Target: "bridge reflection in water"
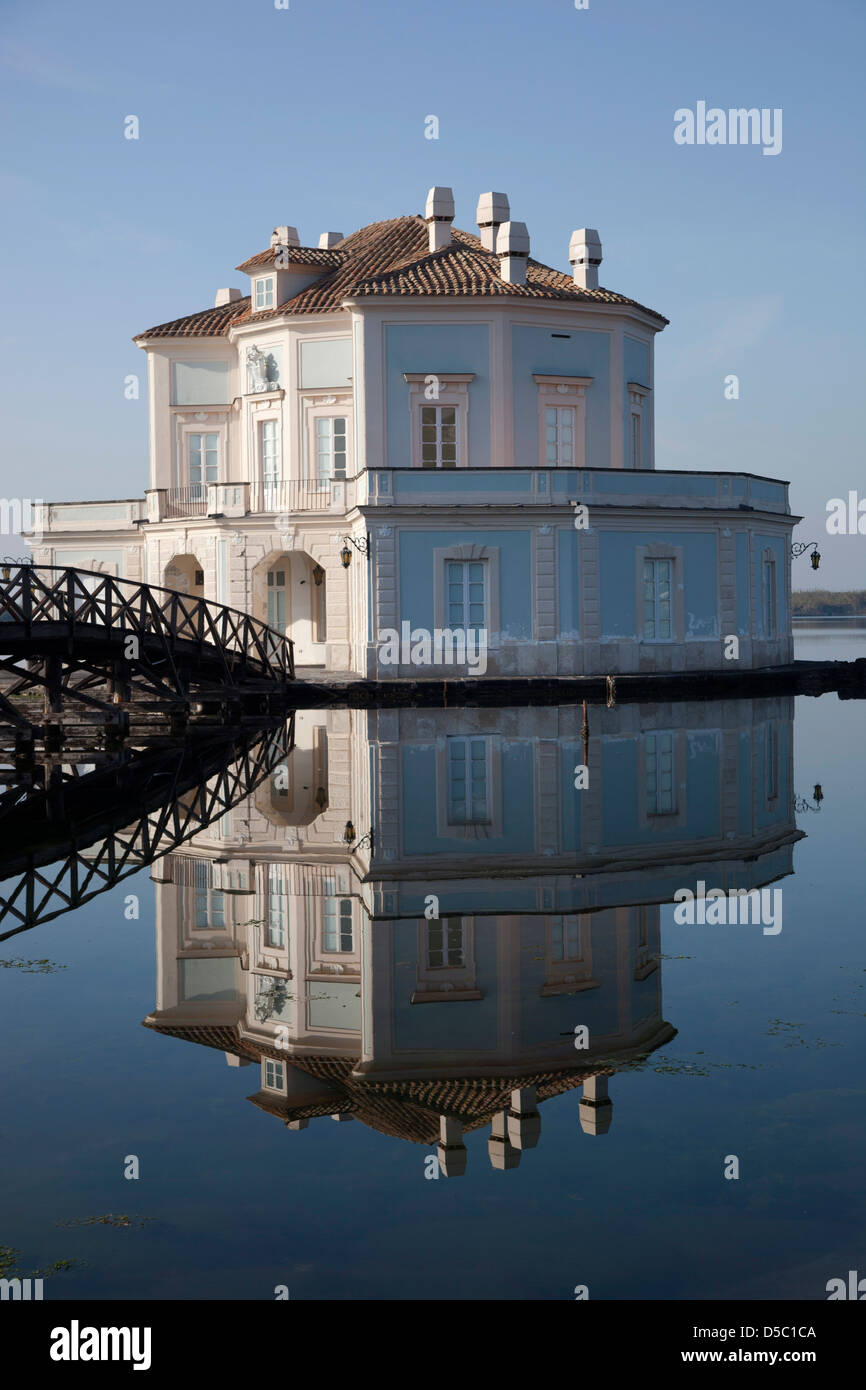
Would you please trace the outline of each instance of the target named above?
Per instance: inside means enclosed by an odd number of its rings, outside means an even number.
[[[790,876],[796,840],[791,699],[774,699],[593,710],[588,741],[579,709],[306,712],[296,715],[295,750],[244,800],[155,865],[158,998],[146,1028],[222,1052],[229,1066],[256,1068],[251,1103],[293,1131],[330,1119],[359,1121],[395,1138],[436,1147],[440,1171],[454,1177],[466,1169],[465,1133],[487,1126],[492,1167],[509,1170],[540,1140],[542,1104],[554,1095],[581,1088],[577,1111],[585,1134],[606,1134],[613,1115],[611,1077],[639,1066],[677,1032],[663,1016],[660,909],[681,888],[753,889]],[[722,930],[761,931],[747,924]]]

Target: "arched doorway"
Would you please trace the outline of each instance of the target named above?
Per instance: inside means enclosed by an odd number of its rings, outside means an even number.
[[[172,557],[165,568],[163,583],[165,588],[199,598],[204,598],[204,569],[198,558],[193,554],[180,554]]]
[[[275,552],[266,556],[254,569],[252,575],[252,614],[293,641],[296,665],[325,666],[326,614],[326,577],[324,569],[305,552]]]

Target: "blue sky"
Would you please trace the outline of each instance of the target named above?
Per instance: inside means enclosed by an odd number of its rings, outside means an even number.
[[[454,187],[458,224],[473,231],[477,194],[492,187],[509,193],[513,216],[528,223],[534,257],[567,270],[569,233],[583,224],[598,228],[605,248],[600,282],[655,307],[672,320],[656,344],[657,467],[748,470],[792,480],[792,508],[807,518],[796,535],[819,540],[824,561],[816,576],[803,558],[795,565],[795,587],[866,585],[865,538],[826,534],[826,502],[856,488],[865,499],[863,353],[864,126],[861,101],[866,13],[862,0],[731,0],[723,5],[681,0],[593,0],[580,12],[571,0],[439,0],[434,6],[398,0],[290,0],[289,10],[276,10],[272,0],[38,4],[6,0],[0,19],[0,107],[5,127],[0,175],[0,238],[7,274],[0,365],[3,399],[3,492],[55,499],[138,496],[146,485],[146,402],[124,400],[124,376],[145,369],[131,336],[151,325],[210,305],[217,286],[245,283],[232,267],[266,245],[273,225],[292,223],[308,245],[326,228],[349,232],[370,221],[421,210],[432,183]],[[675,111],[698,103],[783,109],[783,148],[774,158],[751,146],[678,146],[673,139]],[[724,400],[724,377],[739,376],[740,400]],[[124,140],[124,117],[140,120],[140,140]],[[425,116],[439,117],[439,140],[425,139]]]

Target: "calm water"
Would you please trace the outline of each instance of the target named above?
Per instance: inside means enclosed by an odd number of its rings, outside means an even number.
[[[583,762],[579,711],[413,712],[331,722],[327,743],[300,719],[289,790],[269,786],[158,868],[142,871],[81,909],[0,944],[0,971],[3,1200],[0,1245],[15,1248],[24,1274],[69,1259],[80,1263],[47,1279],[46,1298],[266,1298],[282,1283],[295,1299],[567,1299],[584,1283],[593,1299],[826,1298],[826,1281],[863,1265],[865,1126],[863,1062],[866,974],[863,946],[864,704],[825,698],[590,712],[589,789],[575,790],[572,769]],[[702,879],[710,886],[781,889],[782,930],[770,934],[759,924],[677,925],[672,892]],[[519,1084],[535,1085],[542,1132],[532,1148],[531,1122],[513,1122],[507,1172],[491,1166],[491,1122]],[[864,631],[799,632],[798,657],[866,656]],[[339,840],[348,813],[360,837],[377,818],[372,884],[360,883]],[[436,1177],[438,1115],[447,1113],[463,1132],[465,1174]],[[581,1104],[581,1079],[605,1073],[611,1106]],[[423,915],[428,894],[440,897],[441,925]],[[86,1223],[108,1214],[130,1216],[130,1227]],[[311,799],[325,781],[329,799],[321,816]],[[139,1158],[139,1179],[123,1178],[127,1155]],[[589,1049],[574,1047],[574,1027],[588,1026]],[[728,1155],[739,1158],[739,1179],[723,1177]],[[139,919],[127,919],[131,893],[139,898]],[[47,974],[20,965],[47,958]],[[443,1164],[463,1166],[459,1148]]]

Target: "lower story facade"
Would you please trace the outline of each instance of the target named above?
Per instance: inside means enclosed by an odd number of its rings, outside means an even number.
[[[250,613],[294,640],[296,665],[369,677],[565,675],[692,671],[780,665],[793,660],[791,624],[791,533],[798,519],[788,509],[786,484],[751,478],[749,487],[735,487],[746,475],[666,475],[666,492],[648,491],[658,474],[596,474],[572,488],[539,492],[537,483],[521,501],[515,489],[480,491],[480,480],[396,472],[383,483],[384,470],[342,511],[147,518],[138,503],[45,505],[42,529],[32,539],[34,563],[91,570],[187,593]],[[710,480],[703,492],[687,484],[694,479]]]

